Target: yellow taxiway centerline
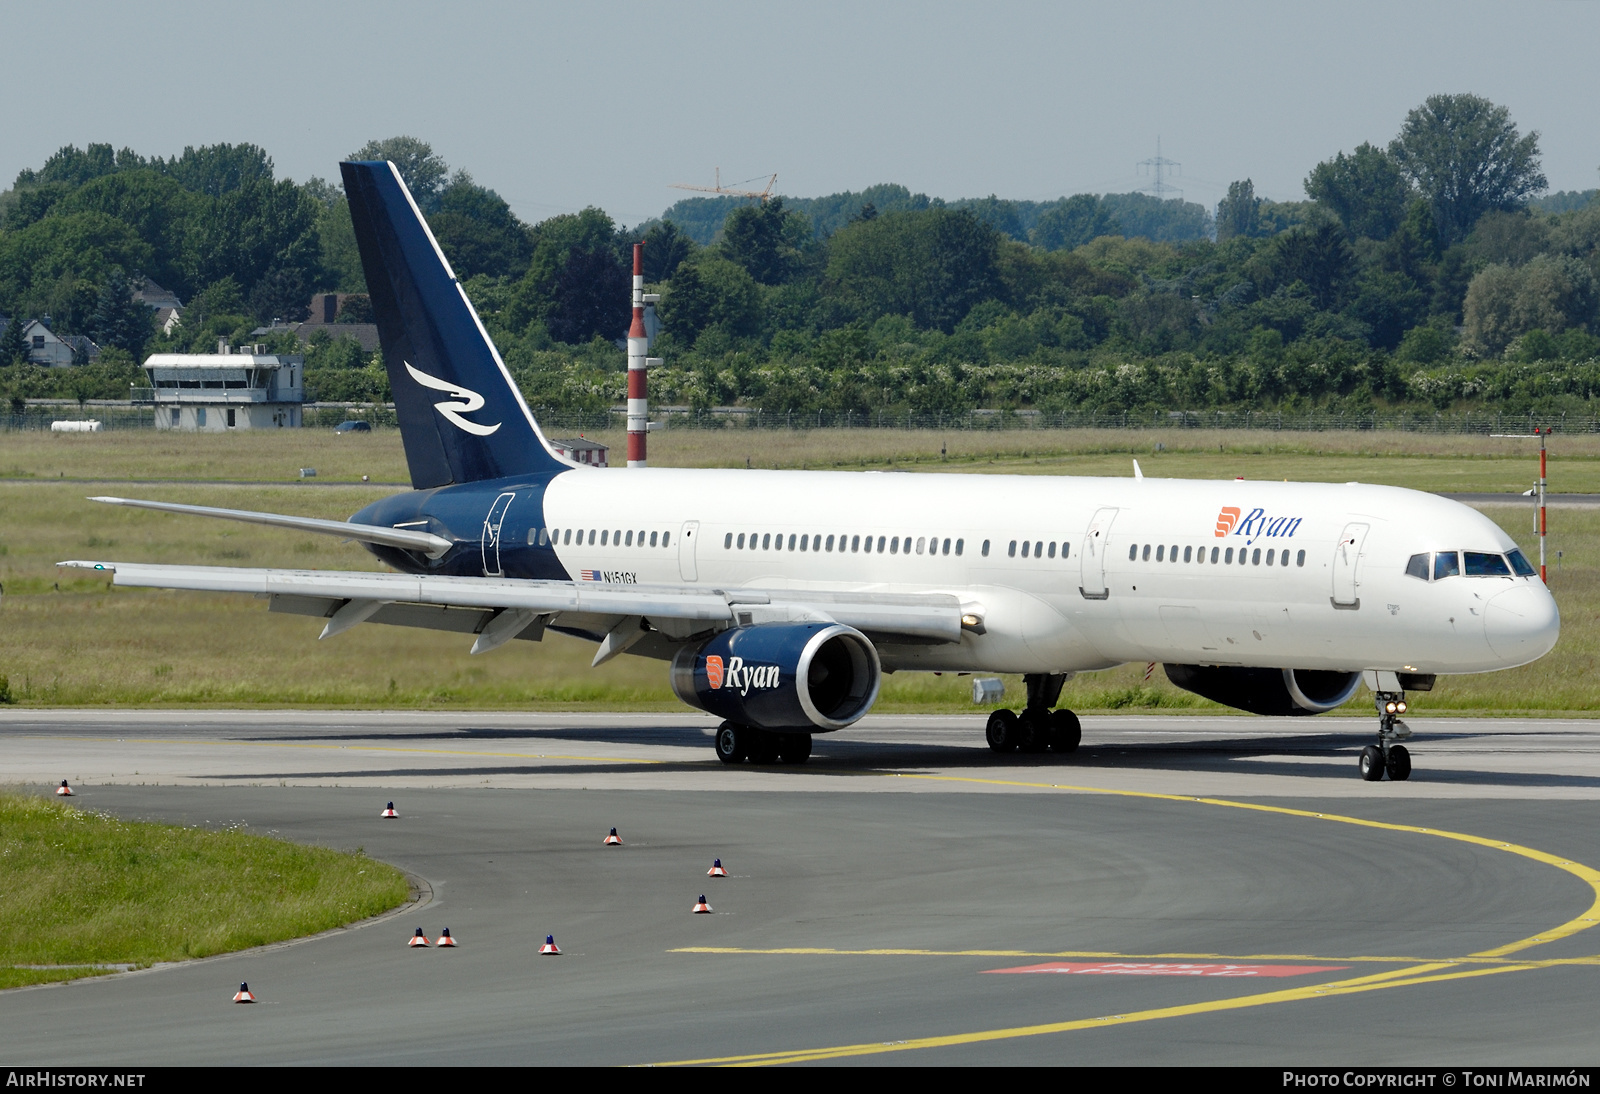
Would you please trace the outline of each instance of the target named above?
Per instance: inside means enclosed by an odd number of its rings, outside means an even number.
[[[1182,795],[959,776],[897,773],[887,776],[1129,797],[1237,809],[1302,819],[1321,820],[1386,831],[1433,836],[1518,855],[1563,870],[1588,885],[1595,898],[1582,914],[1536,935],[1472,954],[1462,961],[1430,961],[1368,975],[1218,1000],[1029,1026],[881,1042],[700,1059],[668,1061],[659,1066],[682,1065],[762,1066],[806,1062],[981,1043],[1204,1014],[1422,984],[1483,977],[1562,964],[1597,963],[1593,957],[1571,961],[1527,961],[1500,963],[1499,959],[1532,947],[1574,935],[1600,922],[1600,872],[1583,864],[1519,845],[1464,833],[1270,805]],[[1468,961],[1477,967],[1459,968]],[[992,956],[1013,956],[999,951]]]

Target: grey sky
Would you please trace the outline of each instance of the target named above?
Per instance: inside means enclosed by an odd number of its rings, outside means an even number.
[[[1186,197],[1213,206],[1231,180],[1251,176],[1259,194],[1291,200],[1314,163],[1366,140],[1388,142],[1408,110],[1433,92],[1471,91],[1508,106],[1522,130],[1539,129],[1551,189],[1587,189],[1599,185],[1600,4],[1582,2],[1478,3],[813,3],[789,5],[611,2],[603,4],[384,3],[0,3],[8,38],[0,186],[65,144],[103,141],[165,156],[192,144],[251,141],[265,147],[283,175],[336,177],[336,161],[369,139],[410,133],[502,194],[528,221],[597,204],[628,225],[658,214],[682,194],[670,182],[709,182],[717,165],[726,184],[777,171],[780,192],[810,196],[890,181],[946,198],[987,195],[1032,199],[1148,186],[1134,164],[1154,154],[1158,135]]]

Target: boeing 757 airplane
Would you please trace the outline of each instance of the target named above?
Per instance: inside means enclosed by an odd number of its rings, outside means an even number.
[[[1426,492],[1358,484],[636,468],[604,471],[565,459],[545,438],[398,172],[389,162],[345,162],[341,168],[414,489],[371,504],[345,522],[118,498],[97,501],[333,534],[359,541],[398,573],[338,572],[75,561],[63,564],[113,572],[116,585],[258,594],[272,610],[323,618],[322,638],[370,621],[470,634],[474,654],[555,631],[597,642],[596,665],[624,652],[667,661],[671,687],[684,702],[723,718],[714,746],[723,762],[805,762],[814,734],[845,729],[873,708],[884,672],[1022,673],[1027,705],[990,715],[986,741],[997,752],[1073,752],[1081,738],[1077,716],[1055,705],[1072,674],[1134,662],[1161,662],[1173,684],[1226,705],[1264,715],[1311,715],[1341,707],[1365,682],[1377,701],[1377,738],[1359,756],[1363,779],[1409,777],[1405,692],[1431,690],[1439,676],[1504,669],[1536,660],[1556,644],[1560,619],[1552,596],[1508,534],[1477,511]],[[643,288],[635,273],[636,330]]]

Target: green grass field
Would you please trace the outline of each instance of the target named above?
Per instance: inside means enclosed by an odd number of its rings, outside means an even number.
[[[30,705],[299,706],[679,710],[662,663],[624,656],[591,670],[592,645],[554,635],[471,658],[463,636],[368,625],[319,643],[317,620],[268,613],[264,603],[248,597],[107,588],[106,580],[53,565],[64,558],[91,558],[222,565],[381,569],[363,549],[331,538],[97,505],[83,500],[88,493],[121,492],[141,497],[342,518],[395,488],[362,483],[406,479],[397,432],[334,438],[325,432],[288,431],[214,436],[126,432],[91,435],[0,433],[0,532],[0,700]],[[1485,491],[1522,490],[1536,473],[1536,441],[1391,433],[1295,434],[1106,431],[964,434],[869,431],[761,432],[731,429],[652,434],[652,458],[657,465],[743,466],[746,450],[761,453],[760,465],[1050,474],[1129,474],[1135,456],[1147,475],[1379,482],[1427,489]],[[1444,680],[1435,693],[1416,696],[1415,710],[1588,712],[1599,705],[1600,512],[1555,510],[1549,549],[1565,555],[1550,581],[1564,615],[1562,642],[1551,655],[1521,670]],[[1062,701],[1078,710],[1221,709],[1169,685],[1158,668],[1147,684],[1140,665],[1079,676]],[[878,709],[886,711],[971,711],[968,679],[899,673],[886,680]],[[1600,493],[1600,437],[1556,438],[1552,490]],[[1502,506],[1486,510],[1536,558],[1529,508]],[[318,466],[318,486],[290,481],[300,466]],[[144,481],[114,489],[62,479]]]
[[[408,896],[407,880],[398,869],[354,853],[298,845],[238,830],[214,831],[124,820],[26,794],[0,791],[0,920],[7,928],[0,940],[0,989],[101,974],[118,965],[138,967],[223,953],[312,934],[366,918],[400,905]]]

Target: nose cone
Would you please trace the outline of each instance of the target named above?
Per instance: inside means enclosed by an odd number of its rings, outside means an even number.
[[[1553,598],[1543,584],[1530,581],[1496,595],[1489,601],[1484,614],[1485,636],[1492,650],[1510,665],[1524,664],[1539,658],[1553,648],[1559,635],[1560,623],[1558,610]]]

